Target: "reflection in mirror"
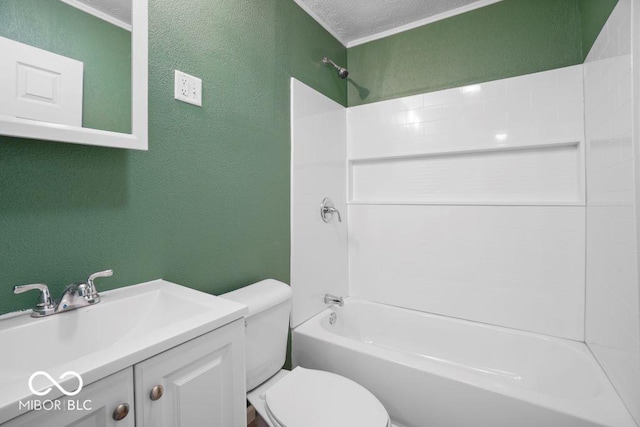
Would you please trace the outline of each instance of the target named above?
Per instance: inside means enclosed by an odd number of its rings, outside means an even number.
[[[148,86],[148,20],[147,0],[37,0],[0,0],[0,106],[10,110],[0,112],[0,135],[33,139],[142,150],[148,150]],[[110,10],[98,5],[117,5]]]
[[[0,5],[0,54],[3,59],[0,63],[0,115],[17,118],[128,134],[132,134],[132,49],[131,0],[1,0]]]

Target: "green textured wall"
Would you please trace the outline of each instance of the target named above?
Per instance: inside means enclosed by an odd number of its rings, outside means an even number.
[[[577,2],[581,17],[582,45],[583,60],[586,58],[591,48],[595,42],[602,28],[613,10],[617,4],[619,0],[577,0]]]
[[[149,152],[140,152],[0,137],[0,313],[31,307],[36,295],[12,295],[12,285],[36,282],[49,283],[56,297],[69,282],[85,279],[91,272],[113,267],[115,275],[98,283],[101,291],[162,277],[215,295],[269,277],[289,282],[289,180],[290,162],[289,79],[292,75],[337,101],[346,105],[346,84],[319,62],[327,54],[340,63],[346,62],[346,49],[290,0],[154,0],[149,2],[150,11],[149,94]],[[203,109],[173,100],[173,74],[174,68],[203,78]]]
[[[352,106],[388,99],[521,75],[582,63],[590,47],[616,2],[612,0],[505,0],[498,3],[382,39],[348,49],[348,66],[351,78],[348,87],[348,104]]]
[[[60,1],[44,0],[1,0],[0,5],[0,36],[14,40],[84,62],[83,94],[83,127],[131,133],[131,33],[72,7]]]

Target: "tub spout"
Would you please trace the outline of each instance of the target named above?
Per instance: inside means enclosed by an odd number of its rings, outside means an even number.
[[[325,294],[324,299],[324,303],[327,304],[332,305],[336,304],[341,307],[345,304],[342,297],[340,297],[333,295],[329,294]]]

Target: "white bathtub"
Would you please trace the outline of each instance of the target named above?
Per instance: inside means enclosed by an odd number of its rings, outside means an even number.
[[[293,333],[293,363],[304,367],[327,370],[351,378],[373,392],[385,406],[395,424],[416,427],[590,427],[594,426],[625,427],[636,426],[607,379],[586,346],[582,343],[434,315],[348,298],[343,307],[328,309],[296,328]],[[338,320],[332,326],[328,319],[334,310]]]

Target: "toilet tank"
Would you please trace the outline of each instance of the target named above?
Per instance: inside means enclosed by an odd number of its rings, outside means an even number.
[[[261,384],[279,371],[285,363],[291,306],[291,288],[287,285],[273,279],[267,279],[234,291],[218,296],[245,305],[249,308],[246,317],[246,366],[247,390],[251,390]]]

